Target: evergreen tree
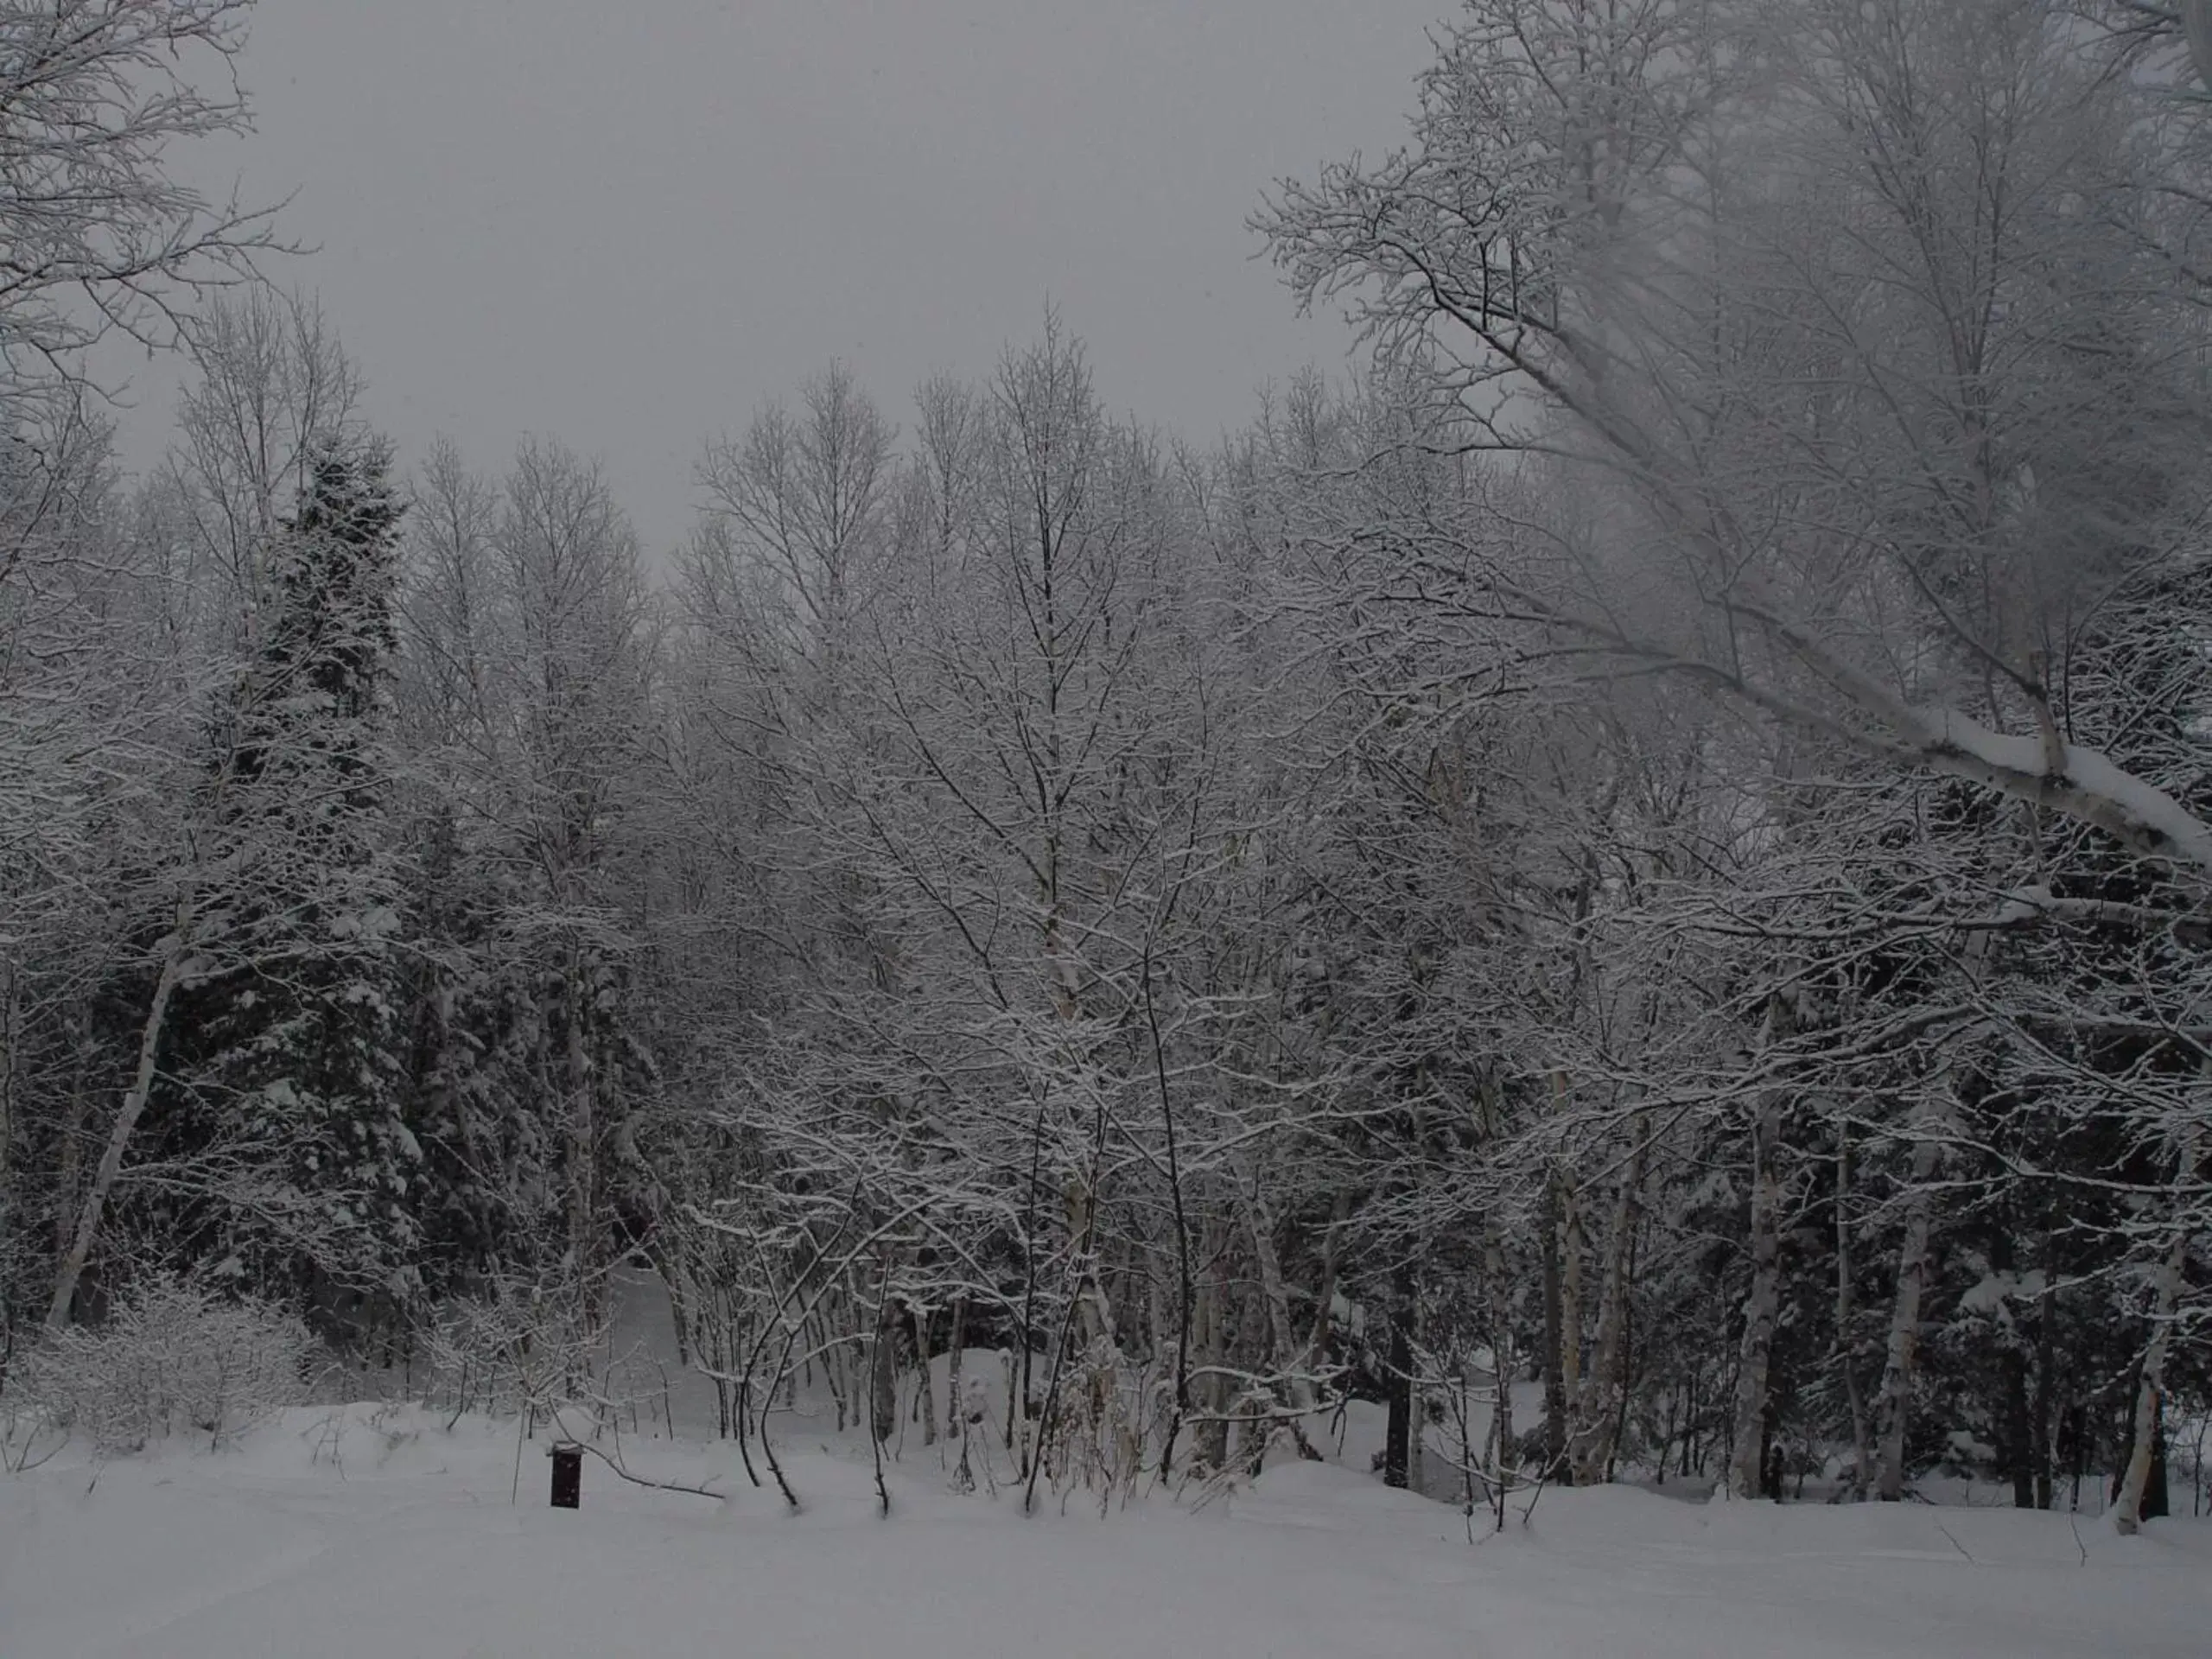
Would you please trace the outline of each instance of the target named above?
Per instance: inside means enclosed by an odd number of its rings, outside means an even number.
[[[219,718],[211,779],[224,912],[207,970],[190,987],[168,1071],[188,1096],[178,1118],[207,1173],[194,1183],[182,1249],[256,1284],[327,1298],[337,1288],[409,1294],[416,1230],[409,1196],[420,1151],[403,1117],[404,1038],[397,1010],[405,890],[391,821],[385,680],[396,645],[391,598],[401,507],[387,483],[388,454],[379,443],[325,442],[315,454],[299,506],[270,552],[276,607]]]

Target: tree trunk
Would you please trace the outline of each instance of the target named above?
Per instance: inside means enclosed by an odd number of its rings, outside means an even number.
[[[1288,1294],[1273,1236],[1273,1220],[1262,1199],[1255,1193],[1249,1211],[1249,1230],[1270,1329],[1270,1352],[1276,1368],[1286,1375],[1289,1405],[1300,1414],[1312,1410],[1313,1404],[1312,1391],[1291,1317]]]
[[[1595,1344],[1578,1401],[1569,1454],[1574,1485],[1605,1484],[1625,1400],[1630,1249],[1640,1219],[1640,1190],[1643,1177],[1644,1147],[1640,1121],[1631,1121],[1630,1128],[1637,1141],[1619,1186],[1606,1248]]]
[[[1227,1359],[1225,1337],[1230,1294],[1227,1240],[1216,1227],[1210,1227],[1205,1259],[1211,1259],[1217,1265],[1201,1281],[1195,1300],[1192,1342],[1202,1375],[1192,1391],[1202,1414],[1193,1433],[1195,1458],[1210,1473],[1225,1467],[1229,1451],[1228,1425],[1225,1417],[1226,1381],[1222,1373]]]
[[[918,1401],[925,1447],[935,1444],[938,1438],[938,1418],[932,1375],[932,1360],[930,1349],[930,1315],[926,1308],[916,1305],[912,1310],[918,1377]]]
[[[1405,1489],[1409,1484],[1413,1421],[1413,1359],[1408,1326],[1410,1319],[1410,1284],[1402,1271],[1394,1281],[1388,1358],[1389,1388],[1384,1463],[1385,1484]]]
[[[54,1220],[54,1250],[56,1262],[67,1254],[73,1233],[73,1219],[79,1200],[79,1186],[82,1173],[82,1146],[91,1113],[86,1084],[87,1058],[92,1047],[88,1020],[80,1006],[73,1011],[68,1026],[74,1051],[71,1065],[71,1089],[60,1147],[56,1181],[57,1198]]]
[[[2016,1349],[2005,1354],[2006,1395],[2005,1404],[2007,1450],[2016,1509],[2031,1510],[2036,1508],[2036,1490],[2025,1358]]]
[[[1485,1227],[1485,1273],[1489,1280],[1491,1336],[1494,1387],[1494,1480],[1501,1487],[1511,1478],[1513,1456],[1512,1369],[1510,1358],[1510,1320],[1505,1262],[1501,1230],[1493,1218]]]
[[[684,1268],[680,1253],[670,1249],[664,1244],[656,1250],[656,1261],[668,1298],[679,1367],[689,1367],[696,1344],[695,1320],[696,1317],[690,1297],[684,1286]]]
[[[1904,1239],[1899,1250],[1897,1284],[1878,1405],[1880,1438],[1878,1496],[1885,1503],[1901,1500],[1906,1479],[1906,1442],[1912,1384],[1916,1368],[1918,1337],[1928,1272],[1928,1251],[1932,1220],[1933,1196],[1928,1186],[1939,1162],[1940,1148],[1935,1139],[1924,1136],[1914,1154],[1910,1176],[1913,1183]]]
[[[946,1435],[958,1440],[959,1449],[954,1479],[961,1491],[973,1491],[975,1476],[972,1461],[976,1442],[976,1426],[980,1422],[984,1405],[984,1390],[980,1376],[970,1385],[964,1378],[964,1353],[967,1306],[965,1297],[956,1295],[952,1305],[949,1340]],[[987,1461],[989,1454],[987,1444],[982,1450]],[[975,1398],[969,1398],[971,1385]]]
[[[1260,1414],[1261,1402],[1252,1398],[1249,1386],[1238,1383],[1231,1408],[1239,1420],[1235,1427],[1233,1465],[1255,1477],[1261,1473],[1273,1426]],[[1262,1294],[1256,1287],[1248,1287],[1237,1325],[1236,1354],[1233,1368],[1242,1376],[1256,1376],[1265,1368],[1269,1357],[1268,1321]],[[1102,1418],[1110,1408],[1109,1402],[1098,1402]]]
[[[1333,1201],[1331,1221],[1322,1243],[1320,1279],[1316,1289],[1316,1301],[1313,1324],[1306,1348],[1308,1370],[1317,1375],[1327,1355],[1338,1275],[1338,1257],[1342,1232],[1351,1210],[1352,1192],[1340,1190]]]
[[[1751,1276],[1738,1372],[1729,1477],[1730,1494],[1745,1499],[1759,1497],[1764,1486],[1764,1455],[1766,1442],[1769,1364],[1779,1306],[1778,1221],[1780,1186],[1776,1154],[1781,1117],[1780,1101],[1769,1094],[1759,1106],[1753,1130],[1750,1227]]]
[[[580,950],[572,944],[565,969],[563,992],[565,1002],[564,1084],[568,1098],[566,1211],[568,1243],[575,1282],[580,1350],[588,1355],[598,1338],[594,1170],[596,1131],[593,1084],[586,1033],[587,1001]]]
[[[189,907],[181,902],[175,931],[170,937],[144,1020],[132,1084],[124,1097],[99,1163],[80,1206],[73,1238],[60,1262],[46,1319],[47,1330],[56,1331],[67,1325],[75,1293],[103,1223],[105,1204],[118,1177],[129,1143],[148,1103],[173,997],[181,981],[191,918]]]
[[[1408,1360],[1404,1386],[1408,1415],[1407,1465],[1408,1490],[1425,1493],[1425,1466],[1426,1392],[1420,1354],[1422,1336],[1420,1300],[1416,1287],[1410,1281],[1407,1283],[1404,1301],[1404,1319],[1408,1341]]]
[[[878,1309],[869,1353],[869,1429],[878,1446],[891,1442],[898,1429],[896,1371],[897,1324],[891,1300],[887,1294]]]
[[[2054,1505],[2054,1452],[2055,1415],[2054,1383],[2056,1264],[2050,1237],[2046,1233],[2044,1249],[2045,1282],[2039,1306],[2033,1418],[2035,1487],[2035,1507],[2041,1510],[2050,1510]]]
[[[20,1039],[20,1012],[18,980],[12,957],[0,956],[0,1242],[13,1236],[14,1223],[9,1210],[13,1133]],[[14,1323],[3,1278],[0,1278],[0,1344],[3,1343]]]
[[[966,1402],[963,1389],[967,1306],[965,1296],[955,1296],[951,1306],[948,1338],[948,1380],[945,1422],[947,1437],[965,1438]]]
[[[1545,1418],[1545,1478],[1554,1478],[1565,1464],[1566,1450],[1567,1405],[1561,1361],[1561,1309],[1557,1182],[1547,1179],[1539,1227],[1541,1251],[1541,1272],[1543,1309],[1543,1388]]]
[[[1560,1250],[1560,1369],[1563,1394],[1570,1405],[1578,1398],[1586,1378],[1583,1350],[1583,1281],[1587,1241],[1583,1198],[1578,1184],[1562,1179],[1560,1193],[1563,1222]]]
[[[1835,1228],[1836,1281],[1836,1357],[1841,1373],[1852,1429],[1853,1461],[1848,1491],[1853,1501],[1862,1501],[1866,1496],[1872,1457],[1869,1422],[1857,1370],[1857,1344],[1852,1334],[1854,1313],[1854,1293],[1849,1200],[1853,1179],[1848,1117],[1840,1113],[1837,1120],[1838,1154]]]
[[[2132,1448],[2113,1511],[2113,1526],[2123,1535],[2135,1534],[2145,1515],[2145,1498],[2152,1480],[2154,1461],[2161,1460],[2163,1376],[2185,1268],[2188,1232],[2178,1227],[2156,1283],[2152,1330],[2144,1357],[2133,1419]],[[2184,1160],[2185,1172],[2195,1160]]]

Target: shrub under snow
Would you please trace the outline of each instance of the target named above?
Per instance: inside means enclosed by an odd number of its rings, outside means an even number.
[[[315,1343],[304,1325],[290,1313],[257,1299],[223,1296],[168,1277],[154,1277],[132,1287],[100,1326],[69,1328],[18,1360],[10,1379],[10,1406],[36,1425],[81,1436],[107,1452],[131,1452],[170,1433],[197,1431],[219,1444],[270,1413],[302,1399]]]

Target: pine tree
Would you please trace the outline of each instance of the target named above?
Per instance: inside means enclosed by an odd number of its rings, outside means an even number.
[[[271,551],[275,612],[219,717],[211,784],[221,846],[220,942],[188,997],[168,1071],[189,1093],[181,1116],[211,1172],[188,1249],[264,1289],[279,1285],[327,1303],[335,1290],[410,1294],[416,1226],[409,1196],[420,1151],[403,1117],[404,1038],[397,1012],[404,887],[390,814],[385,682],[396,643],[391,601],[401,507],[387,483],[388,454],[379,443],[327,442],[317,450],[298,508]]]

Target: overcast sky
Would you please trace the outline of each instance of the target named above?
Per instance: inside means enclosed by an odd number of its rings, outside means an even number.
[[[439,431],[456,435],[479,467],[501,467],[523,433],[549,434],[601,458],[656,551],[689,524],[698,446],[834,357],[844,358],[903,423],[912,387],[933,368],[986,373],[1006,343],[1033,333],[1048,296],[1089,346],[1108,403],[1205,438],[1246,418],[1259,384],[1307,361],[1342,362],[1341,327],[1301,322],[1243,221],[1272,178],[1399,141],[1441,0],[276,0],[260,7],[242,73],[257,110],[257,134],[204,151],[191,170],[238,173],[260,198],[297,191],[285,228],[321,251],[276,274],[316,290],[372,383],[370,413],[412,454]],[[166,404],[156,378],[130,435],[141,451]]]

